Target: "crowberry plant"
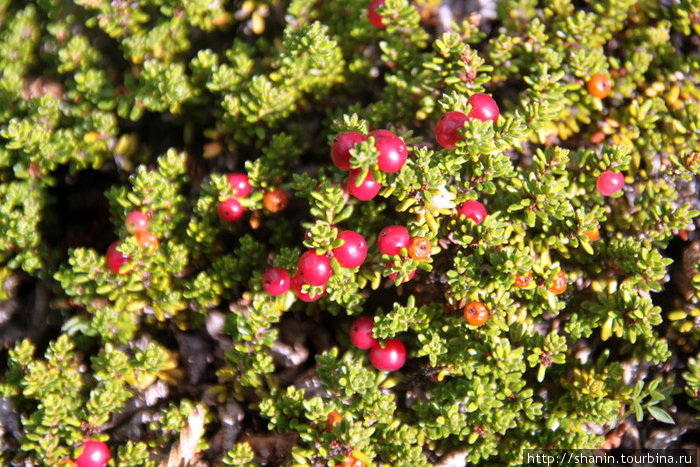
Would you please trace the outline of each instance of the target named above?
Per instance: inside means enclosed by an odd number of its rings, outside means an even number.
[[[373,366],[379,370],[388,372],[400,369],[405,364],[407,352],[404,344],[396,338],[386,339],[385,345],[378,342],[371,347],[369,359]]]

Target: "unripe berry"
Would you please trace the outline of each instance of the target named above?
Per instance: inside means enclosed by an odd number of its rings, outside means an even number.
[[[232,189],[232,193],[233,197],[238,198],[242,198],[246,197],[251,193],[252,189],[251,185],[250,185],[247,173],[235,172],[228,174],[228,182]]]
[[[592,75],[586,85],[588,92],[593,96],[600,99],[603,99],[609,96],[612,86],[610,78],[607,74],[603,73],[597,73]]]
[[[623,174],[607,170],[601,173],[596,182],[597,189],[601,195],[608,196],[620,191],[624,185],[624,176]]]
[[[564,271],[560,270],[557,274],[557,276],[551,285],[550,284],[549,290],[556,295],[564,293],[567,289],[567,281],[566,276]]]
[[[145,250],[147,254],[152,254],[158,249],[159,245],[159,240],[157,236],[152,233],[148,232],[140,232],[136,234],[136,239],[138,244],[141,249]]]
[[[476,224],[480,224],[485,218],[488,214],[485,207],[480,201],[470,200],[463,203],[458,209],[458,217],[464,217],[472,219]]]
[[[336,136],[331,146],[331,159],[335,166],[342,170],[351,170],[350,161],[351,157],[350,150],[355,147],[356,144],[366,141],[367,138],[359,132],[349,131],[340,134]]]
[[[474,326],[479,327],[486,323],[488,319],[489,315],[489,311],[483,302],[475,301],[468,304],[464,309],[463,314],[465,319],[470,325]]]
[[[282,211],[287,205],[289,200],[289,196],[285,189],[278,187],[274,189],[265,193],[263,200],[263,205],[265,209],[272,213],[276,213]]]
[[[241,219],[245,210],[238,200],[234,198],[231,198],[219,203],[217,210],[218,215],[221,220],[228,223],[235,222]]]
[[[430,241],[424,237],[415,237],[411,238],[407,247],[408,252],[408,256],[413,259],[420,262],[424,262],[428,260],[431,256],[432,248]]]
[[[139,232],[143,232],[147,231],[149,223],[149,219],[142,211],[138,210],[134,210],[127,215],[125,219],[125,227],[129,233],[134,234]]]
[[[342,420],[342,416],[339,413],[335,412],[330,412],[327,417],[326,424],[326,430],[330,432],[333,431],[334,427],[340,424]]]
[[[370,361],[375,368],[382,371],[395,371],[401,368],[404,364],[406,360],[406,349],[404,345],[399,339],[392,338],[387,340],[383,347],[378,343],[373,346],[370,351]]]
[[[270,296],[280,296],[289,290],[291,283],[291,279],[288,272],[282,268],[274,267],[269,269],[263,274],[262,281],[263,288]]]
[[[90,440],[85,443],[81,454],[75,461],[76,467],[105,467],[108,463],[111,457],[111,454],[105,442]]]

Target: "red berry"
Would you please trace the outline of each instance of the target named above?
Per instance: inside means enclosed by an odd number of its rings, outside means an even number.
[[[355,145],[366,140],[367,138],[359,132],[349,131],[340,134],[336,136],[331,146],[331,159],[335,166],[342,170],[351,170],[350,161],[351,157],[350,150],[355,147]]]
[[[599,193],[605,196],[611,195],[621,190],[624,185],[624,176],[623,174],[606,170],[598,177],[596,184]]]
[[[115,240],[108,248],[106,255],[106,264],[109,269],[114,273],[120,275],[126,274],[131,271],[126,270],[122,271],[122,267],[129,263],[131,261],[130,258],[124,255],[116,249],[118,248],[119,242]]]
[[[262,281],[263,288],[270,296],[280,296],[289,290],[291,280],[287,271],[281,268],[275,267],[269,269],[263,274]]]
[[[436,125],[435,132],[435,136],[438,143],[445,148],[450,149],[455,148],[457,142],[463,139],[459,132],[464,126],[469,119],[464,113],[457,111],[452,111],[445,114]]]
[[[377,13],[377,9],[381,6],[385,4],[385,0],[372,0],[368,6],[368,17],[370,22],[376,27],[382,29],[386,28],[386,24],[384,24],[382,20],[382,16]]]
[[[377,158],[378,168],[385,173],[394,173],[399,171],[403,166],[407,159],[407,149],[405,143],[398,137],[393,135],[391,136],[374,136],[375,140],[375,147],[379,153]]]
[[[392,273],[388,276],[395,284],[398,277],[398,272],[393,272],[395,273]],[[410,272],[406,281],[409,281],[413,279],[416,273],[415,269]],[[394,263],[390,263],[386,265],[389,267],[393,267]]]
[[[219,203],[217,211],[220,219],[225,222],[235,222],[240,220],[245,210],[238,200],[234,198],[231,198]]]
[[[306,283],[299,270],[291,278],[290,287],[294,293],[297,298],[305,302],[311,302],[321,299],[322,293],[314,294],[313,297],[311,293],[306,293],[302,292],[302,288]],[[324,285],[324,291],[325,289],[325,283]]]
[[[138,210],[134,210],[127,215],[125,219],[125,227],[129,233],[134,234],[139,232],[143,232],[147,231],[149,223],[149,218],[142,211]]]
[[[611,82],[610,78],[607,74],[603,73],[595,73],[586,84],[588,92],[593,96],[600,99],[604,99],[610,94],[611,90]]]
[[[354,169],[356,170],[351,170],[348,179],[348,191],[359,200],[365,201],[373,199],[379,192],[382,185],[375,181],[371,170],[370,170],[362,183],[358,186],[356,186],[356,181],[362,169]]]
[[[384,347],[383,347],[378,343],[371,348],[369,358],[373,366],[379,370],[384,371],[394,371],[400,369],[404,364],[406,360],[406,349],[404,345],[400,340],[393,338],[387,340]]]
[[[228,175],[228,182],[232,189],[232,195],[236,198],[243,198],[248,196],[251,192],[252,188],[249,182],[249,179],[246,173],[233,172]]]
[[[331,276],[332,274],[332,270],[329,259],[325,254],[317,255],[314,250],[309,250],[301,255],[298,265],[299,271],[305,282],[312,285],[325,285]]]
[[[368,349],[375,345],[378,341],[372,336],[374,323],[373,318],[365,316],[355,320],[350,329],[350,340],[354,346],[360,349]]]
[[[337,238],[344,240],[343,244],[333,250],[333,254],[340,265],[345,268],[354,268],[360,266],[365,260],[367,253],[367,244],[363,236],[353,231],[344,231],[339,234]]]
[[[489,311],[483,302],[475,301],[470,303],[464,308],[463,313],[465,319],[470,325],[474,326],[479,327],[485,324],[488,319],[489,315]]]
[[[85,443],[81,454],[75,461],[76,467],[105,467],[109,461],[111,457],[109,449],[106,443],[98,441],[90,440]]]
[[[483,122],[489,120],[496,122],[500,114],[498,106],[494,99],[486,94],[478,93],[471,96],[467,103],[471,105],[471,109],[468,115],[469,118],[474,118]]]
[[[405,227],[398,225],[395,225],[386,227],[380,231],[377,241],[378,248],[381,253],[392,256],[400,254],[401,249],[408,246],[410,239],[410,235],[408,231]]]
[[[488,214],[485,207],[480,201],[470,200],[465,202],[459,207],[457,212],[459,217],[466,217],[472,219],[476,224],[480,224],[485,218]]]
[[[370,136],[377,140],[381,138],[388,137],[392,137],[396,138],[398,137],[396,134],[389,130],[383,129],[378,129],[370,132],[368,136]]]

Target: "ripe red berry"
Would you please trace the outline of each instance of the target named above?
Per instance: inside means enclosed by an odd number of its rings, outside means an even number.
[[[272,190],[265,193],[263,200],[263,204],[264,208],[270,212],[275,213],[282,211],[287,205],[289,200],[289,196],[286,190],[279,187]]]
[[[485,218],[488,214],[485,207],[480,201],[470,200],[463,203],[458,209],[458,217],[466,217],[472,219],[476,224],[480,224]]]
[[[350,174],[348,180],[348,191],[359,200],[365,201],[373,199],[379,192],[382,185],[375,181],[371,170],[370,170],[362,183],[358,186],[356,186],[357,178],[361,172],[361,169],[350,170]]]
[[[139,232],[143,232],[147,231],[149,223],[149,219],[146,214],[139,210],[134,210],[127,215],[125,219],[125,227],[129,233],[134,234]]]
[[[489,315],[489,311],[483,302],[475,301],[468,304],[464,309],[463,313],[464,317],[468,324],[474,326],[479,327],[485,324],[488,319]]]
[[[123,267],[131,261],[131,259],[120,252],[117,249],[119,242],[115,240],[108,248],[106,255],[106,264],[109,269],[115,274],[122,275],[126,274],[131,271],[125,270],[121,271]]]
[[[243,198],[248,196],[251,192],[252,188],[249,182],[249,179],[246,173],[235,172],[228,175],[228,182],[232,189],[232,193],[233,197],[238,198]]]
[[[404,165],[407,159],[407,147],[403,141],[392,133],[390,136],[380,133],[384,136],[371,135],[375,138],[375,147],[379,154],[377,158],[378,169],[386,173],[394,173],[399,171]]]
[[[420,262],[424,262],[428,260],[431,255],[432,247],[430,241],[424,237],[415,237],[411,238],[407,247],[408,252],[408,256],[413,259]]]
[[[435,136],[438,143],[445,148],[450,149],[455,148],[457,142],[463,139],[459,132],[464,126],[469,119],[466,114],[458,111],[452,111],[445,114],[438,122],[435,129]]]
[[[400,340],[393,338],[386,340],[385,346],[383,347],[378,343],[371,348],[369,357],[372,364],[376,369],[383,371],[394,371],[400,369],[404,364],[406,360],[406,349],[404,345]]]
[[[601,195],[608,196],[620,191],[624,185],[624,176],[623,174],[606,170],[598,177],[596,184],[597,189]]]
[[[299,272],[306,283],[313,285],[325,285],[331,276],[332,274],[332,270],[329,258],[324,254],[318,255],[314,250],[309,250],[302,254],[299,260],[298,267]]]
[[[398,272],[393,272],[395,273],[391,273],[388,277],[395,283],[396,283],[398,276]],[[416,273],[415,269],[410,272],[406,281],[409,281],[413,279]],[[394,263],[390,263],[386,265],[389,267],[393,267]]]
[[[157,250],[159,245],[159,241],[158,237],[154,234],[149,232],[140,232],[136,234],[136,239],[138,244],[140,248],[144,250],[149,254],[153,253]]]
[[[76,467],[105,467],[111,458],[111,454],[106,443],[99,441],[90,440],[85,443],[81,454],[75,461]]]
[[[560,270],[557,275],[557,276],[548,289],[557,295],[564,293],[567,289],[567,280],[564,271]]]
[[[378,28],[383,29],[388,26],[382,22],[383,17],[377,13],[377,9],[381,6],[385,4],[385,0],[372,0],[368,6],[368,16],[369,20],[374,26]]]
[[[337,238],[345,241],[342,245],[334,249],[333,250],[333,254],[340,265],[345,268],[354,268],[360,266],[365,260],[367,253],[367,244],[363,236],[353,231],[345,231],[338,234]]]
[[[313,295],[309,292],[306,293],[302,292],[302,288],[306,283],[303,277],[298,270],[291,279],[290,284],[291,289],[294,293],[297,298],[305,302],[311,302],[319,300],[324,293],[320,293]],[[324,285],[324,292],[325,290],[325,283]]]
[[[401,249],[408,246],[410,239],[410,235],[408,231],[405,227],[398,225],[392,225],[381,230],[378,236],[377,243],[378,248],[381,253],[393,256],[400,254]]]
[[[375,345],[377,341],[373,336],[373,331],[374,323],[373,318],[365,316],[355,320],[350,329],[350,339],[354,346],[360,349],[368,349]]]
[[[340,134],[336,136],[331,146],[331,159],[335,166],[342,170],[351,170],[350,161],[351,157],[350,150],[355,147],[355,145],[366,140],[367,138],[359,132],[349,131]]]
[[[263,289],[271,296],[280,296],[289,290],[291,282],[290,276],[286,270],[276,267],[268,269],[263,275],[262,280]]]
[[[612,85],[610,78],[607,74],[599,72],[591,76],[590,80],[587,82],[586,86],[589,93],[593,96],[600,99],[604,99],[610,94]]]
[[[473,118],[484,122],[488,120],[495,122],[497,121],[500,113],[498,106],[494,99],[489,95],[481,93],[478,93],[471,96],[467,102],[471,105],[471,109],[468,115],[469,118]]]
[[[219,203],[217,211],[219,217],[222,221],[231,223],[240,220],[245,210],[238,200],[234,198],[231,198]]]

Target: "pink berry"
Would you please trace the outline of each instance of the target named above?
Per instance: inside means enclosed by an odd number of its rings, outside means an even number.
[[[335,166],[342,170],[351,170],[350,161],[351,157],[350,150],[355,147],[355,145],[366,140],[367,138],[359,132],[348,131],[340,134],[335,138],[331,146],[331,159]]]
[[[302,277],[305,282],[312,285],[325,285],[331,276],[332,274],[332,270],[329,258],[324,254],[318,255],[314,250],[309,250],[302,254],[299,260],[298,267]]]
[[[221,220],[225,222],[235,222],[241,219],[245,210],[238,200],[234,198],[228,198],[226,201],[220,202],[217,209],[218,215]]]
[[[383,347],[378,343],[371,348],[369,357],[372,364],[376,369],[383,371],[395,371],[401,368],[404,364],[406,360],[406,349],[403,343],[399,339],[391,338],[386,340],[385,346]]]
[[[368,136],[370,136],[377,140],[381,138],[389,137],[398,138],[396,134],[389,130],[383,129],[379,129],[375,130],[372,130],[369,134]]]
[[[342,245],[334,249],[333,250],[333,255],[342,267],[351,269],[360,266],[365,260],[367,253],[367,244],[363,236],[353,231],[345,231],[338,234],[337,238],[345,241]]]
[[[405,227],[398,225],[395,225],[386,227],[380,231],[377,241],[377,245],[379,250],[382,254],[386,254],[392,256],[400,254],[401,249],[408,246],[410,239],[410,235],[408,231]]]
[[[620,191],[624,185],[624,176],[623,174],[606,170],[598,177],[596,184],[598,190],[601,195],[608,196]]]
[[[375,345],[378,341],[372,336],[374,323],[373,318],[365,316],[357,319],[352,325],[350,329],[350,340],[354,346],[360,349],[368,349]]]
[[[377,9],[381,6],[385,4],[385,0],[372,0],[368,6],[368,16],[369,20],[374,26],[378,28],[383,29],[388,26],[382,22],[382,16],[377,13]]]
[[[243,198],[248,196],[251,192],[252,188],[249,182],[249,179],[246,173],[235,172],[228,175],[228,182],[232,189],[232,193],[235,198]]]
[[[395,283],[396,283],[398,276],[398,272],[393,272],[395,273],[391,273],[388,277]],[[415,269],[410,272],[406,281],[409,281],[413,279],[416,273]],[[390,267],[393,267],[393,263],[390,263],[386,266]]]
[[[105,467],[108,463],[111,457],[111,454],[106,443],[98,441],[90,440],[85,443],[82,453],[75,461],[76,467]]]
[[[469,118],[474,118],[483,122],[489,120],[496,122],[500,114],[498,106],[494,99],[486,94],[478,93],[471,96],[467,103],[471,105],[471,109],[468,115]]]
[[[455,148],[457,141],[463,140],[462,136],[458,132],[463,129],[465,124],[469,119],[466,114],[458,111],[452,111],[445,114],[436,125],[435,132],[435,136],[438,143],[445,148],[450,149]]]
[[[118,248],[119,242],[115,240],[108,248],[106,255],[106,264],[109,269],[115,274],[122,275],[127,274],[129,271],[126,270],[122,271],[122,267],[129,263],[131,261],[130,258],[124,255],[116,249]]]
[[[320,299],[323,293],[318,293],[312,297],[310,293],[306,293],[302,292],[302,287],[307,284],[304,279],[300,271],[297,271],[291,279],[290,283],[290,287],[294,293],[297,298],[305,302],[311,302],[316,301]],[[325,283],[324,285],[324,291],[325,289]]]
[[[262,282],[263,288],[270,296],[278,296],[282,295],[289,290],[291,280],[287,271],[281,268],[274,267],[267,270],[263,275]]]
[[[377,158],[378,168],[385,173],[394,173],[400,170],[407,160],[407,149],[405,144],[398,136],[375,136],[375,147],[379,153]]]
[[[127,215],[125,219],[125,227],[129,233],[134,234],[147,231],[149,223],[149,219],[142,211],[138,210],[134,210]]]
[[[458,217],[466,217],[472,219],[476,224],[480,224],[485,218],[488,214],[483,204],[478,201],[470,200],[463,203],[458,209]]]
[[[382,185],[375,181],[371,170],[370,170],[362,183],[358,186],[356,186],[356,181],[362,169],[354,169],[356,170],[351,170],[348,179],[348,192],[359,200],[365,201],[373,199],[379,192]]]

